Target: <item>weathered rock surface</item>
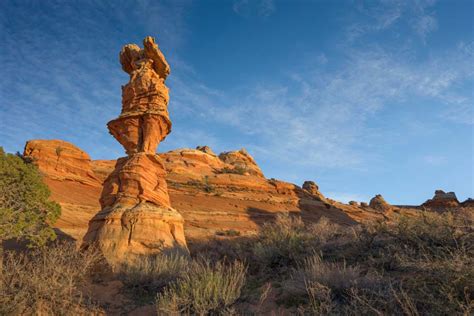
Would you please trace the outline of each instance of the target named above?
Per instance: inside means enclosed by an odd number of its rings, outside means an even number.
[[[303,184],[302,188],[305,190],[310,194],[316,197],[321,200],[325,199],[324,198],[324,196],[320,193],[319,188],[314,181],[305,181]]]
[[[184,222],[182,216],[175,210],[169,207],[159,206],[146,202],[142,202],[131,207],[128,205],[114,204],[103,209],[90,220],[87,233],[84,238],[86,247],[93,241],[101,250],[110,263],[117,264],[125,262],[133,262],[134,257],[158,253],[164,250],[182,252],[186,252],[186,241],[184,235]]]
[[[26,143],[24,151],[24,155],[33,160],[38,166],[40,170],[51,178],[59,180],[63,180],[74,181],[95,186],[100,185],[100,179],[96,177],[91,167],[91,161],[89,155],[77,147],[70,143],[59,140],[31,140]]]
[[[260,177],[264,177],[263,173],[253,158],[244,148],[243,148],[238,151],[233,151],[221,153],[219,157],[222,161],[237,168],[242,170],[246,173]]]
[[[393,209],[393,206],[392,206],[386,202],[382,195],[378,194],[373,198],[371,199],[369,203],[369,207],[379,212],[385,212],[389,211]]]
[[[460,204],[454,192],[447,192],[447,193],[442,190],[436,190],[433,198],[428,200],[424,203],[422,205],[423,207],[430,208],[449,208],[458,207]]]
[[[108,261],[113,264],[120,264],[124,262],[132,262],[136,256],[155,254],[167,249],[187,250],[184,233],[182,216],[171,207],[167,187],[165,166],[156,152],[158,145],[171,132],[171,123],[167,109],[169,98],[168,90],[164,82],[169,73],[169,67],[164,57],[151,37],[145,37],[142,50],[136,44],[125,45],[120,54],[121,67],[130,75],[130,80],[122,89],[122,110],[120,116],[107,124],[110,132],[125,149],[128,157],[118,159],[113,171],[105,180],[100,200],[101,211],[90,220],[88,230],[83,239],[83,247],[98,245]]]

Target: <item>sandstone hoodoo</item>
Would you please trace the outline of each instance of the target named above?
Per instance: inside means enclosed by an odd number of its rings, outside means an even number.
[[[187,251],[184,233],[182,216],[171,207],[166,180],[166,170],[162,159],[156,154],[157,146],[171,132],[171,123],[167,109],[169,98],[168,89],[164,83],[170,71],[168,64],[152,37],[145,37],[143,49],[134,44],[125,45],[119,55],[123,70],[130,75],[130,80],[122,89],[122,110],[120,116],[107,124],[109,131],[125,149],[128,156],[118,159],[114,170],[104,182],[103,190],[100,198],[101,210],[89,223],[89,228],[83,242],[84,247],[96,243],[109,261],[115,264],[133,260],[135,256],[155,254],[167,249]]]
[[[423,207],[432,208],[447,208],[458,207],[460,204],[454,192],[447,192],[447,193],[442,190],[436,190],[433,198],[428,200],[424,203],[422,205]]]
[[[369,207],[370,207],[375,210],[381,212],[386,212],[392,210],[393,207],[385,201],[385,199],[379,194],[378,193],[375,197],[370,200]]]

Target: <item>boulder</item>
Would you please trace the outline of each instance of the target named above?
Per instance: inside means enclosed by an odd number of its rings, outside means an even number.
[[[454,192],[447,192],[447,193],[442,190],[436,190],[433,198],[428,200],[424,203],[422,205],[423,207],[437,209],[449,208],[458,207],[460,204]]]
[[[383,195],[378,194],[373,198],[371,199],[369,203],[369,207],[377,211],[382,212],[386,212],[391,210],[394,208],[389,204],[388,204],[382,196]]]
[[[251,155],[243,148],[238,151],[223,152],[219,155],[219,159],[226,163],[235,167],[241,169],[245,170],[248,174],[260,177],[264,177],[263,173]]]

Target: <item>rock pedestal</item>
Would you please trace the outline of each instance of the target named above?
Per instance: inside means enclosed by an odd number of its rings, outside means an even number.
[[[163,84],[170,71],[169,66],[152,37],[146,37],[143,50],[134,44],[125,45],[119,55],[123,70],[131,75],[129,83],[122,87],[122,110],[120,116],[107,124],[109,131],[125,149],[128,156],[118,159],[112,174],[105,180],[100,200],[101,210],[89,223],[88,231],[84,238],[83,247],[96,244],[110,263],[117,264],[133,261],[136,256],[155,254],[165,250],[187,251],[183,226],[184,222],[182,216],[175,210],[171,208],[165,176],[166,172],[163,162],[156,152],[158,145],[171,132],[171,124],[167,108],[169,99],[168,88]]]

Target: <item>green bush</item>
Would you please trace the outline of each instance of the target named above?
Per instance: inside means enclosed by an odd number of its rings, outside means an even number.
[[[247,169],[243,167],[239,166],[235,166],[234,168],[225,167],[219,170],[218,173],[223,174],[233,174],[244,175],[247,171]]]
[[[30,245],[41,245],[56,237],[54,232],[50,225],[56,221],[60,214],[60,206],[56,203],[48,200],[51,193],[48,188],[42,181],[40,173],[34,165],[24,161],[18,156],[4,153],[3,149],[0,146],[0,241],[14,238],[28,241]]]
[[[171,284],[161,293],[157,295],[156,303],[158,315],[214,315],[218,314],[231,313],[233,306],[239,297],[246,278],[246,268],[241,262],[235,262],[228,265],[218,262],[214,266],[207,260],[202,259],[192,263],[189,272],[176,282]]]

